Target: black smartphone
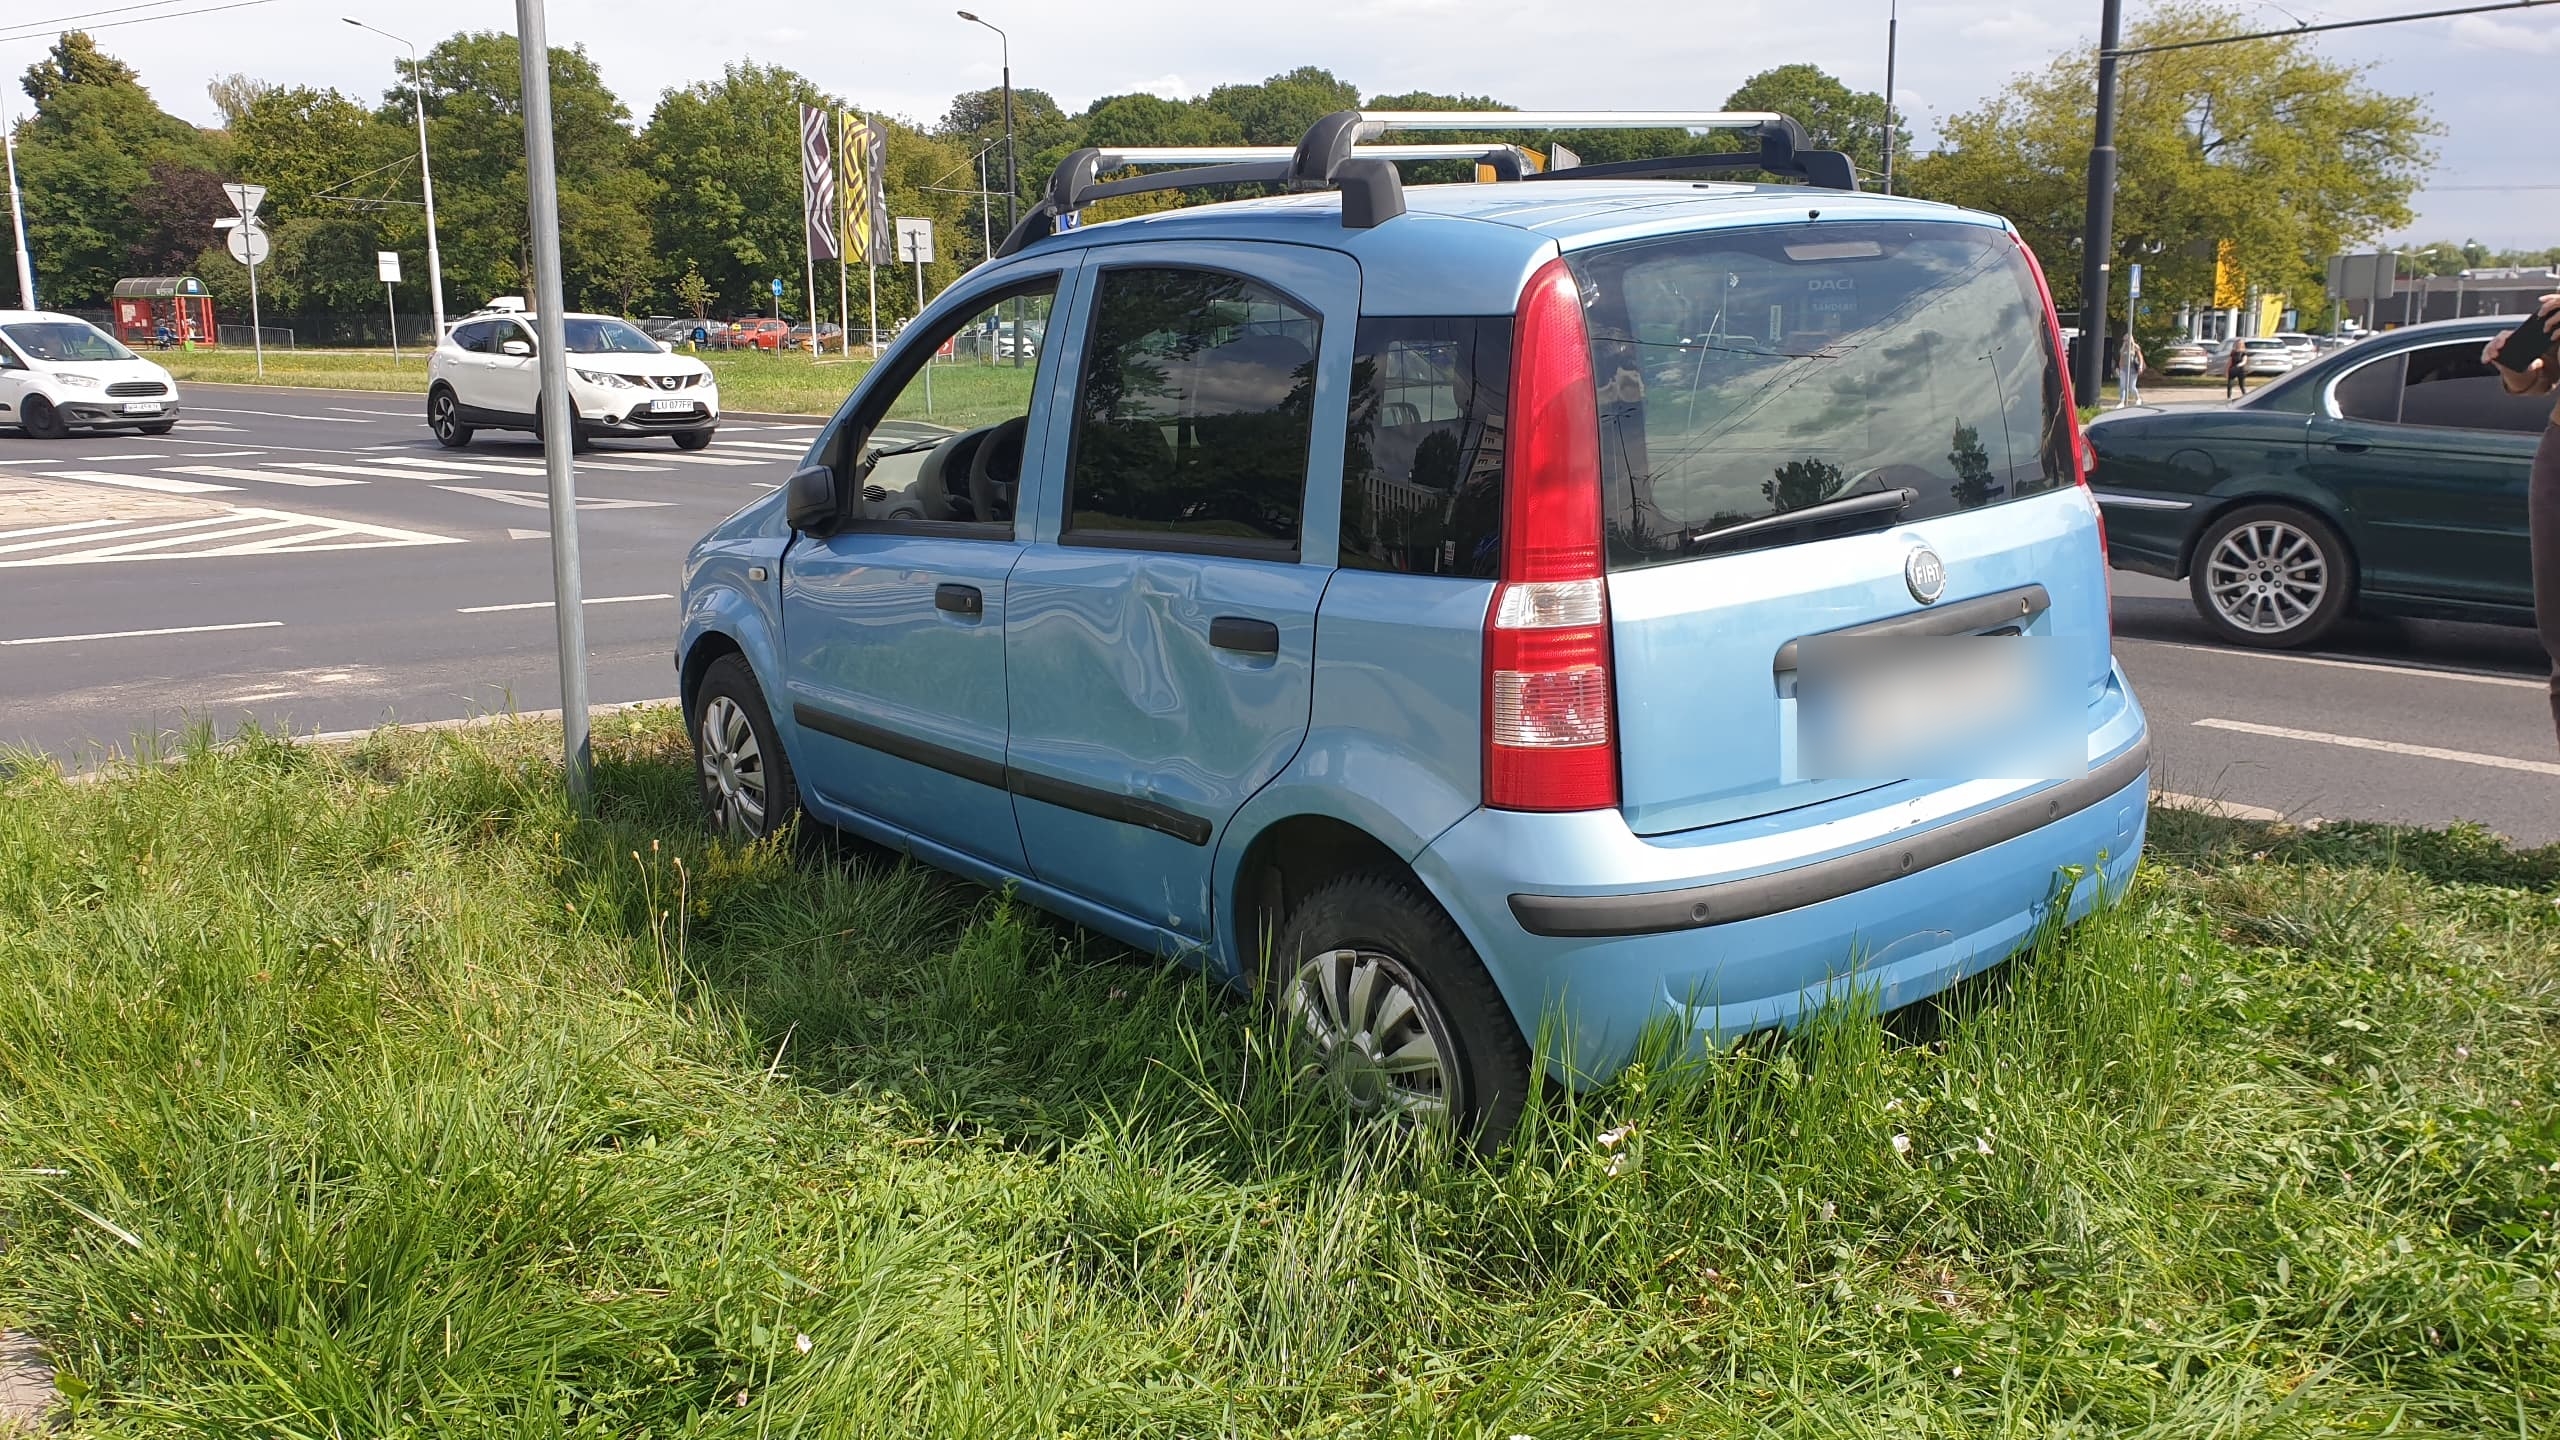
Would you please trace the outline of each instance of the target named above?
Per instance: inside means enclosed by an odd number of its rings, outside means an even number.
[[[2548,318],[2537,312],[2508,336],[2496,357],[2496,363],[2511,372],[2522,373],[2551,350],[2554,341],[2547,327]]]

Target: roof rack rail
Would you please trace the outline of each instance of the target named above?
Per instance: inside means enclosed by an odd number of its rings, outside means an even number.
[[[1014,226],[992,258],[1004,258],[1056,232],[1058,219],[1106,198],[1241,183],[1275,184],[1293,190],[1332,189],[1342,193],[1344,228],[1371,228],[1405,212],[1399,160],[1473,160],[1490,168],[1497,180],[1659,177],[1752,169],[1801,177],[1816,187],[1855,191],[1855,168],[1841,152],[1812,149],[1802,126],[1782,113],[1747,111],[1342,111],[1320,117],[1295,147],[1087,147],[1068,154],[1053,172],[1046,193]],[[1694,133],[1724,130],[1754,133],[1759,143],[1755,150],[1576,165],[1566,170],[1545,170],[1532,152],[1510,141],[1380,144],[1382,137],[1399,132],[1570,130],[1580,129],[1680,129]],[[1142,174],[1104,182],[1102,173],[1134,167],[1175,167],[1168,173]]]
[[[1094,202],[1121,196],[1242,183],[1267,183],[1295,189],[1295,146],[1203,146],[1195,147],[1087,147],[1069,153],[1053,172],[1046,193],[1018,222],[995,252],[1000,259],[1056,232],[1056,221]],[[1471,160],[1491,166],[1502,179],[1515,179],[1536,171],[1538,161],[1518,146],[1503,142],[1364,145],[1356,153],[1361,160],[1375,160],[1393,178],[1393,160]],[[1177,167],[1170,173],[1143,174],[1104,182],[1102,173],[1133,167]]]
[[[1376,139],[1396,132],[1474,130],[1682,129],[1693,133],[1725,130],[1755,132],[1759,150],[1582,165],[1559,171],[1530,170],[1503,178],[1579,179],[1708,173],[1718,170],[1759,169],[1798,176],[1822,188],[1856,190],[1854,167],[1842,152],[1814,150],[1801,125],[1777,111],[1344,111],[1321,117],[1299,141],[1292,180],[1301,189],[1327,184],[1345,190],[1344,227],[1365,228],[1403,211],[1400,182],[1391,166],[1368,167],[1359,159]],[[1350,200],[1355,187],[1384,192],[1372,194],[1359,215]]]

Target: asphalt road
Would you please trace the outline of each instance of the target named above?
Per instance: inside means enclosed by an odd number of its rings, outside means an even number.
[[[491,435],[459,454],[435,447],[410,396],[187,387],[187,418],[171,437],[103,436],[43,444],[0,431],[0,745],[34,746],[77,764],[155,743],[193,722],[327,731],[557,705],[544,480],[531,437]],[[2213,643],[2178,586],[2119,571],[2114,577],[2119,653],[2154,724],[2159,789],[2261,818],[2475,821],[2526,844],[2560,842],[2560,744],[2554,743],[2539,647],[2529,631],[2430,623],[2356,623],[2315,655],[2238,651]],[[657,441],[601,446],[579,464],[592,697],[599,702],[653,700],[673,693],[670,645],[682,553],[714,521],[784,480],[815,431],[810,424],[734,422],[699,456]]]

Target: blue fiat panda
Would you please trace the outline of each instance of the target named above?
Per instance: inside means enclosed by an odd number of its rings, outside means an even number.
[[[1701,1045],[1790,1021],[1857,988],[1892,1008],[1938,991],[2122,891],[2144,841],[2148,729],[2111,649],[2104,544],[2049,298],[2035,258],[1999,217],[1856,192],[1847,163],[1774,114],[1341,112],[1289,150],[1078,152],[997,253],[930,304],[839,409],[787,486],[722,522],[688,556],[677,663],[706,806],[729,833],[768,836],[804,812],[1266,996],[1291,1016],[1352,1102],[1499,1137],[1517,1118],[1534,1064],[1574,1081],[1621,1067],[1645,1025],[1669,1022]],[[1610,128],[1743,129],[1758,149],[1557,170],[1506,143],[1389,144],[1393,133]],[[1279,194],[1077,225],[1084,206],[1139,192],[1247,182]],[[1408,184],[1402,166],[1469,167],[1489,181]],[[1746,167],[1809,184],[1700,179]]]

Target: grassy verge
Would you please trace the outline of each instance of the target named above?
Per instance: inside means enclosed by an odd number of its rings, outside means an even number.
[[[255,358],[248,350],[152,353],[147,357],[165,365],[182,384],[193,381],[423,393],[428,383],[424,356],[406,351],[396,365],[389,353],[320,351],[274,352],[266,357],[264,378],[257,375]],[[799,414],[830,414],[870,366],[868,359],[820,364],[802,356],[779,356],[758,352],[704,353],[717,378],[725,407],[736,411]]]
[[[727,849],[695,829],[678,726],[643,712],[599,722],[600,819],[575,823],[553,796],[552,736],[537,728],[383,737],[341,754],[255,741],[83,786],[28,770],[0,789],[0,1317],[49,1341],[91,1433],[216,1435],[1287,1436],[2548,1434],[2560,1384],[2552,1210],[2560,1204],[2560,849],[2519,856],[2471,833],[2279,832],[2163,813],[2151,862],[2127,906],[1917,1013],[1846,1015],[1538,1106],[1519,1144],[1474,1166],[1350,1126],[1273,1052],[1250,1009],[975,890],[859,853]]]

